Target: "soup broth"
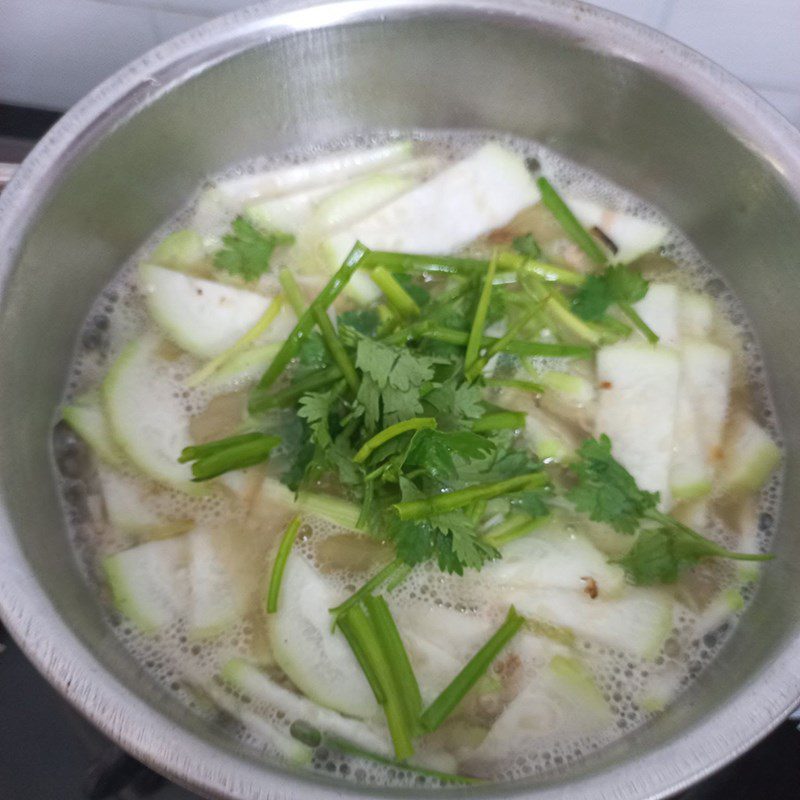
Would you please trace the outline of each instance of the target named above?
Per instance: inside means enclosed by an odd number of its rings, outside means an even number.
[[[193,202],[126,263],[96,301],[80,337],[54,438],[55,462],[75,553],[132,659],[191,708],[262,754],[362,783],[437,786],[463,780],[511,780],[563,770],[662,713],[718,654],[755,589],[759,562],[718,556],[720,549],[756,555],[767,551],[780,497],[776,424],[757,347],[741,306],[717,273],[657,211],[602,178],[529,141],[455,132],[397,139],[352,140],[238,168],[209,181]],[[316,349],[296,350],[254,411],[254,387],[279,359],[307,305],[322,293],[358,236],[373,250],[436,254],[425,269],[377,260],[390,282],[360,274],[322,314],[356,368],[356,391],[315,333]],[[353,606],[375,624],[391,691],[366,670],[346,629],[361,620],[329,613],[382,573]],[[189,462],[213,471],[218,463],[199,447],[230,438],[269,450],[259,462],[194,483]],[[441,697],[498,630],[513,631],[443,716]],[[366,357],[376,342],[395,353],[382,386]],[[546,187],[554,186],[592,248],[555,212]],[[401,641],[388,644],[377,623],[382,602]],[[617,463],[636,481],[597,485],[601,461],[605,482]],[[380,421],[372,421],[365,383],[380,395]],[[409,554],[425,535],[433,542],[424,558]],[[258,276],[248,273],[253,253],[270,268]],[[460,506],[458,493],[492,485]],[[402,348],[426,361],[404,366]],[[283,269],[299,294],[292,302]],[[296,518],[296,539],[284,536]],[[271,587],[278,610],[268,611]]]

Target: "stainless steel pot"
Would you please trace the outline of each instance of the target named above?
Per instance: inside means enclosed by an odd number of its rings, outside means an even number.
[[[365,793],[363,789],[266,764],[194,718],[141,672],[109,630],[73,563],[53,483],[48,445],[54,408],[60,395],[76,334],[93,298],[117,268],[160,222],[177,210],[206,174],[258,154],[359,132],[416,128],[496,129],[534,138],[607,175],[663,209],[723,273],[744,301],[759,336],[789,451],[780,535],[757,598],[719,659],[664,716],[557,778],[452,793],[485,797],[596,799],[664,797],[697,780],[749,748],[800,702],[800,493],[796,493],[800,416],[794,413],[800,390],[800,134],[757,96],[713,64],[662,35],[592,7],[565,0],[363,0],[317,5],[312,0],[281,0],[223,18],[166,44],[114,75],[67,114],[28,158],[0,200],[0,376],[0,481],[0,605],[5,623],[34,663],[65,696],[127,750],[180,782],[218,798],[332,798]]]

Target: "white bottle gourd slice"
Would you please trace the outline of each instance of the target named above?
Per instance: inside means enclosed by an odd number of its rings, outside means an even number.
[[[206,638],[219,634],[239,620],[244,612],[247,599],[241,584],[226,566],[220,552],[220,540],[224,538],[224,532],[205,527],[199,527],[187,535],[189,550],[189,577],[190,593],[187,620],[189,636],[195,639]]]
[[[653,282],[649,285],[647,293],[644,298],[633,305],[634,309],[648,326],[659,338],[659,344],[665,346],[676,347],[680,339],[680,294],[678,288],[673,284]],[[641,332],[636,332],[637,338],[642,336]]]
[[[502,558],[485,565],[480,575],[499,587],[513,587],[532,591],[538,589],[562,589],[580,592],[586,590],[589,580],[594,581],[599,597],[603,599],[621,594],[625,587],[625,572],[620,566],[608,563],[607,559],[584,535],[566,530],[563,525],[547,524],[527,535],[501,547]]]
[[[116,442],[109,424],[100,393],[95,391],[75,399],[72,404],[64,408],[62,414],[63,418],[70,426],[90,447],[101,461],[114,466],[122,466],[125,461],[125,454]]]
[[[667,592],[657,589],[628,587],[620,596],[608,599],[592,598],[586,593],[560,589],[528,590],[512,590],[508,592],[507,601],[514,604],[518,612],[527,617],[557,626],[568,628],[578,637],[627,652],[643,658],[652,659],[657,656],[673,625],[673,609],[671,597]]]
[[[276,752],[291,763],[301,765],[307,764],[313,759],[313,750],[297,740],[289,734],[286,726],[280,725],[254,712],[242,702],[233,697],[224,690],[213,684],[205,683],[201,690],[217,707],[242,724],[258,739],[264,743],[266,749]]]
[[[470,763],[507,761],[509,755],[538,749],[536,745],[578,735],[584,736],[610,723],[613,718],[607,703],[586,667],[577,659],[558,655],[542,666],[508,705],[494,723],[487,736],[469,756]]]
[[[346,640],[339,630],[331,630],[332,618],[328,610],[346,598],[334,590],[303,556],[292,552],[287,561],[283,577],[278,612],[269,616],[269,635],[275,660],[299,689],[313,701],[351,716],[362,718],[375,718],[380,714],[380,709],[365,677]]]
[[[131,476],[121,474],[117,471],[106,467],[101,467],[97,470],[107,516],[109,522],[116,530],[133,533],[141,533],[161,525],[164,520],[147,504],[147,495],[153,486]]]
[[[721,488],[726,491],[757,491],[761,489],[780,462],[781,454],[780,449],[767,432],[750,416],[743,412],[738,412],[732,419],[726,437],[723,461],[720,472],[720,480]]]
[[[454,252],[484,234],[505,224],[521,210],[537,201],[539,192],[522,159],[511,151],[495,143],[488,143],[466,158],[446,168],[431,179],[329,238],[324,246],[329,262],[338,266],[357,240],[374,249],[439,254]]]
[[[411,159],[414,144],[406,139],[385,145],[367,149],[341,151],[319,158],[293,165],[217,182],[217,189],[225,196],[233,201],[244,202],[260,197],[275,196],[347,179]]]
[[[211,375],[203,381],[202,385],[210,389],[221,391],[235,391],[255,384],[266,370],[281,347],[281,343],[273,342],[254,346],[235,354]]]
[[[191,471],[188,464],[179,464],[177,460],[182,450],[191,443],[189,433],[189,418],[182,401],[177,395],[176,386],[166,373],[164,363],[156,356],[161,341],[153,334],[148,334],[129,343],[111,367],[102,385],[103,401],[114,438],[133,465],[145,475],[161,483],[191,494],[199,494],[203,490],[191,482]]]
[[[142,264],[139,269],[140,281],[150,315],[165,335],[182,349],[201,359],[210,359],[226,351],[254,326],[270,304],[271,299],[257,293],[150,264]],[[261,343],[283,341],[289,334],[297,322],[292,310],[285,305],[262,337]]]
[[[361,721],[343,716],[335,711],[320,705],[281,686],[250,662],[236,658],[226,663],[220,674],[224,681],[265,709],[280,712],[288,725],[296,721],[302,721],[319,728],[324,732],[340,736],[361,747],[386,756],[391,756],[391,747],[386,738]]]
[[[714,306],[713,301],[709,296],[694,292],[681,292],[679,304],[679,324],[681,336],[688,338],[695,338],[699,339],[706,338],[710,335],[714,325]]]
[[[487,617],[464,613],[448,608],[420,602],[414,602],[391,608],[393,615],[408,653],[425,705],[429,704],[444,690],[470,659],[491,636],[496,628]]]
[[[277,198],[279,208],[283,198],[308,194],[309,198],[289,203],[277,213],[284,215],[300,212],[304,205],[313,204],[334,189],[363,174],[404,164],[412,160],[413,146],[410,141],[401,141],[364,151],[345,151],[299,164],[221,181],[216,185],[201,192],[196,203],[190,227],[201,233],[205,249],[211,251],[220,247],[222,234],[228,229],[233,218],[252,206]],[[260,224],[257,211],[253,223]],[[273,227],[265,218],[261,223]]]
[[[668,227],[656,222],[642,219],[626,213],[610,210],[592,201],[565,196],[565,201],[570,209],[585,228],[599,227],[615,244],[618,250],[614,257],[615,262],[628,263],[643,254],[657,249],[663,244],[668,231]]]
[[[137,546],[105,558],[103,566],[116,608],[145,633],[151,633],[178,621],[185,614],[189,600],[189,580],[188,571],[189,547],[185,535],[172,538],[154,541]]]
[[[407,190],[437,167],[441,161],[434,157],[421,157],[401,162],[377,172],[369,172],[361,176],[263,200],[246,206],[243,213],[248,220],[262,228],[301,234],[310,229],[317,235],[371,211],[379,205]],[[354,196],[359,196],[360,202],[353,204]],[[350,214],[343,216],[343,212],[352,208]]]
[[[671,469],[670,482],[672,495],[679,500],[691,500],[703,497],[710,493],[720,456],[723,430],[728,412],[732,373],[732,357],[729,351],[710,342],[694,340],[686,342],[681,349],[681,380],[676,419],[675,450]]]
[[[599,393],[596,433],[610,436],[613,455],[632,475],[641,489],[661,493],[661,508],[670,508],[669,482],[671,468],[680,375],[680,361],[677,353],[669,348],[642,343],[624,342],[599,349],[597,357]]]

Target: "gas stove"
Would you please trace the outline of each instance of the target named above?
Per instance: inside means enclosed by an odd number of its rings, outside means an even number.
[[[200,800],[199,796],[168,781],[133,758],[107,739],[60,697],[28,662],[0,625],[0,800],[136,800],[141,797],[156,800]],[[800,736],[796,721],[783,724],[752,750],[720,772],[673,800],[794,800],[800,798]],[[0,162],[19,162],[59,116],[51,112],[0,105]]]

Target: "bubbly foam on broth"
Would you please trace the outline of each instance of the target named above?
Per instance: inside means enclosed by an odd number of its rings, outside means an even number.
[[[641,698],[649,694],[670,702],[716,657],[736,623],[734,615],[698,635],[704,614],[681,606],[674,628],[660,657],[650,662],[592,643],[578,644],[613,714],[611,725],[589,736],[544,740],[533,752],[515,753],[490,776],[500,781],[558,772],[647,722],[655,712],[643,706]],[[183,625],[175,625],[148,636],[141,635],[131,623],[110,612],[110,621],[134,659],[155,679],[198,713],[222,724],[245,745],[277,757],[275,746],[219,712],[198,687],[213,685],[224,691],[216,676],[222,664],[235,655],[270,664],[262,617],[255,612],[217,638],[193,642]],[[117,275],[95,303],[80,337],[65,395],[65,402],[97,384],[125,343],[150,327],[136,283],[136,267],[141,257],[170,230],[185,225],[186,211],[158,232]],[[780,442],[757,344],[741,306],[720,276],[701,257],[681,233],[672,229],[663,253],[681,264],[681,271],[668,276],[685,287],[713,295],[724,320],[721,336],[741,342],[737,367],[746,380],[753,409],[775,439]],[[98,564],[102,557],[136,543],[130,533],[114,530],[103,518],[103,505],[97,478],[61,464],[64,449],[74,452],[75,442],[61,429],[55,446],[64,506],[77,556],[88,577],[111,609]],[[530,142],[492,135],[527,158],[536,158],[554,184],[581,196],[647,219],[666,222],[658,212],[603,179]],[[187,519],[224,527],[247,525],[248,512],[224,487],[201,499],[163,488],[151,497],[153,508],[166,519]],[[423,602],[474,615],[460,581],[426,565],[416,569],[392,595],[394,604],[411,606]],[[434,779],[319,750],[314,759],[315,769],[361,782],[407,785],[439,785]],[[188,414],[198,414],[216,394],[208,389],[187,390],[182,382],[196,364],[187,357],[179,357],[163,366]],[[414,135],[421,146],[447,158],[459,157],[487,139],[487,135],[458,132]],[[777,517],[781,486],[778,474],[763,491],[755,518],[754,545],[767,550]],[[317,547],[322,540],[343,533],[332,524],[314,521],[312,534],[300,540],[298,550],[313,563],[318,562]],[[265,159],[230,170],[226,178],[325,154],[322,148],[295,152],[280,161]],[[361,573],[332,572],[327,577],[338,580],[342,595],[352,593],[365,579]],[[729,563],[709,566],[709,582],[719,588],[732,580],[734,569]],[[266,572],[278,532],[262,538],[256,550]],[[379,137],[334,142],[329,149],[378,144]],[[711,525],[732,546],[738,545],[718,518]],[[257,708],[279,726],[286,723],[274,709]],[[754,584],[741,589],[746,602],[754,592]],[[467,573],[469,580],[480,586],[481,574]]]

